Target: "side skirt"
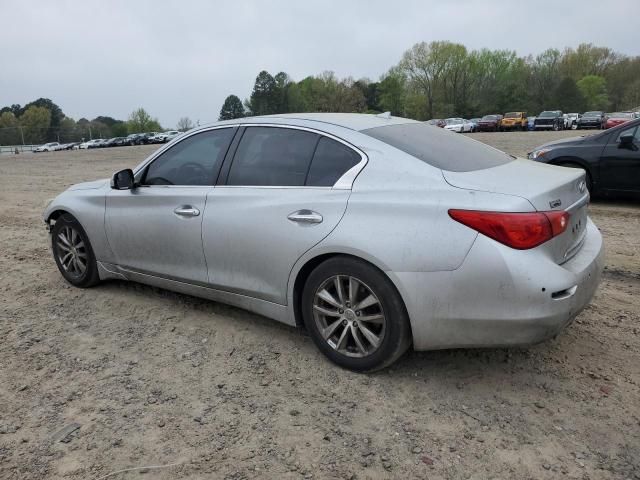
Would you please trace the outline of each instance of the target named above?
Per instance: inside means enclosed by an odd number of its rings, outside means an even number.
[[[275,320],[291,326],[297,326],[294,317],[288,306],[282,305],[248,296],[165,278],[139,272],[135,272],[115,265],[98,262],[101,279],[113,279],[128,280],[189,295],[210,300],[244,309]]]

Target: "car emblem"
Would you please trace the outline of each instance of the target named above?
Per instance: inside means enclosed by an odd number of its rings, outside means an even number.
[[[577,187],[577,188],[580,193],[584,193],[586,189],[586,182],[583,180],[582,180],[578,182]]]
[[[550,208],[557,208],[561,206],[561,204],[562,204],[560,199],[556,199],[549,202]]]

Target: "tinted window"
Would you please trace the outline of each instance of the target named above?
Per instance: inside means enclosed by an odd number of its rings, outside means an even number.
[[[302,130],[272,127],[248,127],[244,133],[233,160],[227,180],[227,185],[270,186],[303,186],[315,147],[318,139],[318,135]]]
[[[405,123],[385,126],[362,130],[361,132],[384,142],[437,168],[457,172],[471,171],[489,168],[505,164],[513,160],[510,156],[496,149],[464,136],[453,136],[448,132],[442,129],[430,127],[421,123]]]
[[[314,155],[307,179],[306,185],[311,186],[333,186],[340,177],[347,171],[361,161],[360,155],[352,149],[336,141],[326,137],[322,137],[319,142]]]
[[[233,135],[234,129],[229,128],[206,131],[189,137],[178,143],[162,154],[149,165],[142,183],[146,185],[210,185],[214,184],[214,178],[227,150],[228,145]]]

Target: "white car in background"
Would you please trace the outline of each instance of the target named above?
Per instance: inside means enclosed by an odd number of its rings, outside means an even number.
[[[104,140],[102,139],[93,139],[88,141],[84,142],[79,145],[79,149],[88,149],[97,147],[98,144]]]
[[[445,120],[445,127],[444,125],[445,130],[453,131],[459,133],[463,133],[472,132],[473,128],[473,123],[467,120],[460,118],[449,118]]]
[[[178,131],[172,130],[174,131],[169,131],[155,134],[149,138],[150,143],[165,143],[182,134],[183,133]]]
[[[568,125],[565,126],[565,128],[570,129],[577,129],[577,126],[578,120],[583,116],[579,113],[568,113],[566,115],[568,119]]]
[[[37,152],[46,152],[55,151],[59,149],[61,145],[57,142],[51,142],[43,145],[41,145],[37,147],[32,151]]]

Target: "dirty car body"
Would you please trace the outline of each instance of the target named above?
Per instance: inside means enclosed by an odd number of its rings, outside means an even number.
[[[91,242],[100,278],[136,281],[241,307],[293,326],[303,324],[305,283],[326,263],[353,262],[387,282],[409,324],[411,342],[416,350],[532,344],[556,335],[588,304],[596,289],[603,266],[603,245],[600,233],[587,215],[588,193],[584,188],[584,172],[514,158],[474,140],[407,119],[353,114],[294,114],[235,120],[194,129],[161,148],[133,170],[133,185],[115,190],[107,179],[76,185],[59,195],[47,208],[43,215],[49,229],[66,214],[75,218]],[[254,170],[263,152],[244,145],[248,138],[265,135],[262,149],[281,148],[270,144],[269,135],[313,136],[313,142],[335,142],[349,151],[350,164],[339,175],[310,184],[314,163],[298,181],[296,166],[285,163],[277,168],[291,168],[286,181],[265,181],[274,169]],[[212,132],[219,137],[216,156],[205,173],[201,167],[182,177],[187,186],[145,181],[181,144]],[[349,347],[343,337],[327,341],[336,352],[342,344],[345,357],[355,357],[360,344]],[[347,286],[345,274],[338,267],[336,295],[324,295],[333,306]],[[329,312],[350,327],[357,328],[354,311]],[[357,280],[362,287],[370,283],[365,274]],[[385,318],[388,330],[399,319]],[[314,306],[321,312],[332,306]]]

